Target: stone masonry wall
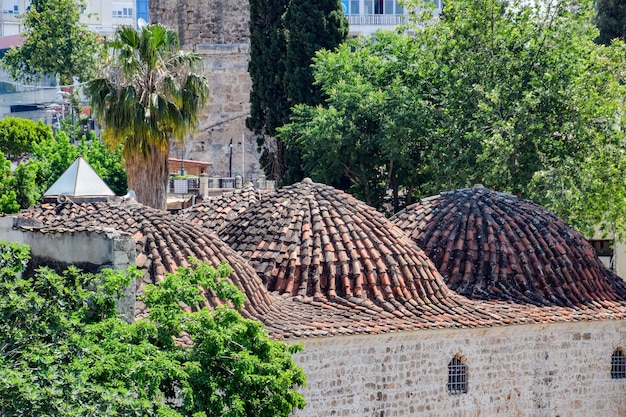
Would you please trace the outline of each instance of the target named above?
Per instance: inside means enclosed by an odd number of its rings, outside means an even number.
[[[150,17],[151,23],[161,23],[178,31],[181,45],[186,46],[192,46],[198,44],[236,44],[249,42],[249,31],[248,27],[249,15],[249,5],[248,0],[150,0]]]
[[[247,0],[214,0],[194,1],[172,0],[155,0],[150,2],[150,18],[152,23],[161,23],[178,31],[181,43],[185,48],[199,53],[204,57],[205,74],[210,84],[210,99],[209,104],[201,116],[198,129],[183,146],[176,146],[172,149],[171,156],[206,161],[213,163],[208,172],[209,177],[223,177],[241,175],[248,179],[258,178],[262,176],[255,140],[245,126],[245,120],[249,114],[249,95],[251,87],[251,80],[247,70],[249,58],[249,4]],[[232,139],[232,158],[230,144]]]
[[[521,325],[493,328],[404,332],[393,334],[323,338],[303,340],[304,352],[297,354],[296,360],[304,369],[307,376],[307,387],[302,389],[308,405],[294,413],[297,417],[312,416],[396,417],[401,416],[455,417],[501,416],[522,417],[611,417],[626,416],[626,379],[610,379],[611,356],[616,347],[626,347],[626,321],[608,320],[593,322],[577,322],[540,325]],[[447,390],[448,364],[455,355],[460,355],[468,366],[468,394],[450,395]]]
[[[14,224],[28,221],[7,216],[0,218],[0,240],[10,242],[29,245],[33,266],[47,266],[57,270],[64,270],[70,265],[75,265],[87,272],[96,272],[103,268],[118,270],[124,270],[135,264],[135,243],[133,237],[113,230],[53,233],[44,233],[36,231],[29,231],[13,228]],[[124,290],[124,295],[118,302],[118,313],[122,314],[130,320],[134,319],[136,295],[136,287],[134,282]]]

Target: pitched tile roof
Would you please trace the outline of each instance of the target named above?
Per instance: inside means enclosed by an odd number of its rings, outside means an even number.
[[[206,197],[198,204],[192,207],[182,210],[178,214],[188,221],[200,226],[206,227],[213,230],[217,230],[223,227],[229,221],[234,219],[251,205],[263,198],[264,194],[252,187],[247,187],[243,189],[237,189],[219,196]]]
[[[510,300],[521,303],[567,306],[586,304],[604,305],[606,301],[620,301],[626,299],[626,287],[625,282],[603,265],[586,239],[548,210],[530,201],[519,199],[512,195],[492,191],[478,185],[472,189],[461,189],[421,200],[393,216],[391,220],[408,234],[426,253],[435,264],[450,288],[467,297],[482,299]]]
[[[178,266],[188,266],[188,257],[192,256],[216,266],[222,262],[227,262],[234,271],[230,279],[243,291],[248,300],[244,308],[244,313],[257,316],[268,310],[271,302],[269,295],[263,284],[250,265],[225,244],[213,233],[207,229],[195,227],[177,216],[147,207],[134,202],[86,203],[78,204],[70,201],[63,204],[45,204],[31,208],[18,215],[38,220],[42,223],[41,227],[29,227],[48,233],[68,231],[99,230],[105,228],[112,228],[132,235],[136,243],[136,263],[144,272],[143,280],[137,284],[138,294],[142,293],[145,286],[163,280],[166,272],[174,272]],[[207,301],[207,306],[212,307],[222,303],[210,292],[205,294]],[[136,315],[140,317],[145,313],[145,306],[138,300]]]

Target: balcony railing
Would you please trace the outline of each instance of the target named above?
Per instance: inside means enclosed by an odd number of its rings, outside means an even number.
[[[347,15],[348,21],[351,26],[356,25],[366,25],[395,26],[401,24],[406,23],[408,17],[404,15],[380,14],[374,14],[372,15]]]
[[[222,189],[229,189],[242,188],[249,180],[256,189],[263,190],[271,190],[275,188],[274,182],[263,178],[252,178],[244,181],[241,177],[223,177],[219,178],[213,177],[208,177],[206,185],[209,190]],[[196,177],[177,179],[170,177],[169,182],[169,187],[168,192],[171,194],[197,194],[200,190],[200,178]]]

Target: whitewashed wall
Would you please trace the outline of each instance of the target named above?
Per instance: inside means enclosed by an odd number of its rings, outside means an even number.
[[[296,356],[296,360],[304,369],[307,376],[307,387],[302,389],[308,404],[306,408],[295,412],[295,416],[352,416],[367,417],[420,416],[491,417],[498,416],[543,417],[610,417],[626,416],[626,379],[611,379],[611,356],[616,347],[626,347],[626,321],[609,320],[593,322],[577,322],[542,325],[518,325],[493,328],[407,332],[383,335],[350,336],[301,340],[306,350]],[[448,363],[458,353],[465,358],[468,375],[468,394],[451,395],[447,391]]]

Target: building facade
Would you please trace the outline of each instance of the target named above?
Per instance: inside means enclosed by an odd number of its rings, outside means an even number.
[[[407,13],[399,0],[342,0],[342,4],[345,14],[348,19],[350,28],[350,35],[355,36],[362,34],[373,34],[376,30],[383,29],[390,29],[400,24],[407,22]],[[436,10],[439,11],[443,8],[442,0],[433,0],[433,4]]]
[[[86,6],[82,11],[81,20],[89,26],[89,28],[100,34],[108,36],[112,35],[117,27],[121,25],[135,25],[139,17],[149,22],[148,7],[149,0],[119,0],[115,1],[95,0],[86,0]],[[30,0],[2,0],[2,13],[0,17],[0,36],[5,36],[18,34],[23,32],[22,21],[22,15],[26,11],[30,4]]]
[[[66,98],[57,86],[56,81],[53,77],[47,77],[33,85],[24,85],[11,79],[5,70],[0,69],[0,118],[7,115],[35,120],[42,120],[47,124],[54,126],[67,107]],[[148,0],[119,0],[115,1],[95,0],[87,0],[81,15],[81,21],[87,25],[90,30],[108,38],[112,37],[117,27],[124,25],[130,25],[135,26],[141,20],[148,22],[149,18]],[[22,23],[23,15],[30,5],[30,0],[1,0],[2,10],[0,17],[0,58],[9,48],[20,46],[23,42],[21,35],[24,30]]]

